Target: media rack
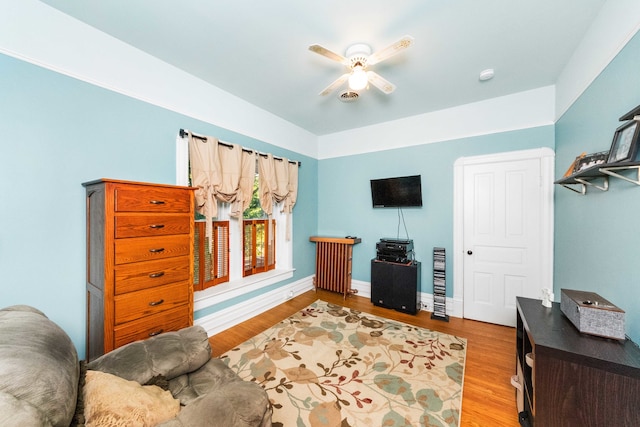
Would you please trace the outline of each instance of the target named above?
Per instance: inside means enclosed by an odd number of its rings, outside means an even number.
[[[433,254],[433,288],[434,310],[431,316],[431,319],[449,321],[449,317],[446,313],[446,273],[445,269],[446,265],[446,255],[445,248],[434,247]]]

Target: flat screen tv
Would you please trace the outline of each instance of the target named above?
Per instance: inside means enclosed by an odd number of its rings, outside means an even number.
[[[422,207],[421,175],[408,176],[379,179],[371,179],[371,186],[372,202],[374,208],[400,207]]]

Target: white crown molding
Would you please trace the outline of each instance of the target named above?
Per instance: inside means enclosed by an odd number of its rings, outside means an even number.
[[[309,132],[160,60],[61,12],[38,0],[3,1],[0,16],[0,52],[13,57],[53,71],[106,89],[154,105],[311,157],[316,158],[317,137]],[[198,93],[198,97],[189,97],[184,94]]]
[[[594,21],[558,78],[556,82],[557,91],[556,96],[556,122],[593,82],[640,29],[640,2],[636,0],[610,0],[605,3]]]
[[[640,28],[640,3],[636,0],[609,0],[603,7],[558,79],[555,85],[394,121],[319,137],[278,117],[97,30],[37,0],[3,1],[0,17],[0,52],[50,70],[262,141],[317,159],[324,159],[444,141],[553,124],[569,108],[636,33]],[[186,99],[184,93],[199,93],[198,97]]]
[[[419,145],[463,138],[529,128],[554,124],[555,86],[548,86],[531,90],[406,118],[322,136],[318,138],[318,154],[320,159],[331,158]]]

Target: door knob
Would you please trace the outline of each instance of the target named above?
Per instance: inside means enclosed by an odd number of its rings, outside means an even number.
[[[467,253],[468,255],[472,255],[474,253],[470,250],[468,250]]]

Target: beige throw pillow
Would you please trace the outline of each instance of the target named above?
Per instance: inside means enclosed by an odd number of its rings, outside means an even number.
[[[85,423],[85,427],[139,427],[154,426],[176,416],[180,410],[179,400],[174,399],[170,392],[163,390],[157,386],[143,386],[134,381],[129,381],[113,375],[99,371],[88,370],[83,391]]]

